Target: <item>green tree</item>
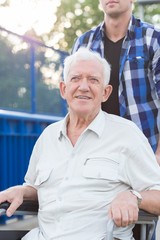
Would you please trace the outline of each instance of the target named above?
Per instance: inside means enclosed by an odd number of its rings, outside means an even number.
[[[77,0],[79,1],[71,0],[61,0],[61,4],[57,12],[57,20],[54,26],[53,32],[52,30],[50,34],[50,39],[55,37],[55,36],[59,35],[60,39],[60,41],[57,37],[57,42],[56,47],[67,51],[72,48],[71,47],[76,37],[80,35],[87,30],[96,25],[101,21],[103,20],[103,14],[101,10],[99,8],[99,1],[87,0]]]
[[[158,26],[159,28],[160,26],[160,4],[150,4],[150,5],[148,4],[141,7],[138,3],[135,6],[135,11],[134,11],[136,16],[139,17],[140,17],[141,13],[140,9],[141,10],[143,11],[143,15],[144,21],[151,23]]]

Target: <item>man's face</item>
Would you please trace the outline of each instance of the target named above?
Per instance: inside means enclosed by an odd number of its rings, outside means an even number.
[[[122,14],[123,14],[128,11],[131,11],[132,9],[132,3],[135,1],[133,0],[100,0],[100,3],[105,14],[111,17],[117,17]]]
[[[104,86],[104,81],[103,70],[102,66],[98,60],[94,59],[95,60],[76,60],[78,61],[72,63],[67,77],[66,83],[62,82],[61,81],[60,88],[62,97],[66,99],[69,107],[70,111],[71,112],[78,115],[79,116],[91,115],[95,116],[99,111],[101,107],[101,102],[106,101],[106,100],[110,94],[110,86]]]

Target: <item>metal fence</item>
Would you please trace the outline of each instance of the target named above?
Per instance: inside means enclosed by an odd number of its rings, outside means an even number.
[[[23,183],[25,174],[27,169],[29,160],[33,146],[38,137],[43,130],[48,125],[61,119],[60,117],[54,116],[47,116],[43,115],[31,114],[1,110],[0,111],[0,156],[1,160],[0,175],[0,190],[3,190],[11,186]]]

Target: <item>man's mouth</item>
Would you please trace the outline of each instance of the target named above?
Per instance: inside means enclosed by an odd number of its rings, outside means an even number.
[[[108,0],[107,5],[117,3],[117,1],[109,1]]]
[[[86,96],[79,95],[81,96],[76,96],[77,99],[88,99],[86,100],[91,99],[90,97]]]

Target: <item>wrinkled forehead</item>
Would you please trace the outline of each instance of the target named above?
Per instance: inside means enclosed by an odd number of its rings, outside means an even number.
[[[98,60],[94,58],[95,59],[77,59],[71,62],[69,69],[69,75],[72,72],[83,72],[81,73],[85,72],[96,73],[96,72],[102,74],[103,72],[103,68],[102,64]]]

